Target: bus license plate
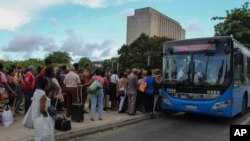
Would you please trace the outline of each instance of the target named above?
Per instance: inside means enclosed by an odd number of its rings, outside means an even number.
[[[191,110],[197,110],[197,106],[195,105],[185,105],[185,108]]]

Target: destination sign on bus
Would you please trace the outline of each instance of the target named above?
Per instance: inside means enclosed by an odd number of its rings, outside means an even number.
[[[215,45],[213,44],[191,44],[193,45],[188,45],[174,46],[173,48],[173,52],[189,52],[204,51],[211,51],[215,50]]]

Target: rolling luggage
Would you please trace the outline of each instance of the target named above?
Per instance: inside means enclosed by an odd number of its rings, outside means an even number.
[[[77,89],[77,97],[78,101],[77,99],[78,102],[76,103],[72,103],[72,107],[71,120],[73,122],[83,122],[84,118],[84,106],[82,102],[82,88],[80,85]]]

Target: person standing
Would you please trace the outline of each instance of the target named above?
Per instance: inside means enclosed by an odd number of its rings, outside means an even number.
[[[157,101],[161,100],[161,94],[162,82],[163,78],[162,80],[162,75],[160,70],[156,70],[153,75],[154,79],[155,79],[154,94],[154,101],[153,112],[154,114],[155,110],[161,110],[159,109],[160,105],[160,102]]]
[[[153,76],[152,77],[152,72],[149,68],[149,70],[147,70],[147,76],[145,77],[145,81],[147,84],[147,86],[145,92],[145,107],[146,117],[150,116],[151,117],[153,116],[153,112],[154,100],[154,92],[155,80]]]
[[[82,83],[83,85],[89,83],[91,76],[90,78],[91,68],[90,64],[85,64],[83,71],[82,78]],[[88,113],[86,109],[85,105],[87,98],[88,93],[87,92],[87,88],[86,86],[82,88],[82,90],[83,94],[82,92],[83,102],[82,100],[84,107],[84,112],[87,113]]]
[[[21,96],[20,105],[20,109],[18,110],[23,110],[25,105],[25,96],[23,91],[25,83],[24,82],[24,68],[20,66],[18,66],[17,69],[17,73],[16,74],[17,80],[19,84],[21,91],[21,93],[20,98]]]
[[[128,114],[131,115],[135,115],[136,113],[135,107],[137,94],[138,80],[137,73],[137,69],[133,69],[131,74],[129,75],[128,80],[128,91],[127,89],[128,97]]]
[[[109,106],[109,94],[108,96],[109,88],[109,83],[107,75],[105,71],[104,70],[101,72],[101,76],[104,78],[105,82],[103,86],[104,100],[103,98],[104,104],[103,103],[104,107],[105,108],[103,108],[105,112]]]
[[[57,110],[58,111],[65,111],[63,110],[64,104],[64,98],[63,96],[61,87],[58,81],[59,80],[57,80],[55,75],[53,75],[54,77],[52,79],[53,82],[56,86],[56,90],[54,95],[55,103],[55,107]]]
[[[55,76],[54,68],[52,66],[48,66],[47,68],[46,66],[45,72],[45,76],[48,80],[49,84],[49,89],[45,92],[49,95],[47,96],[52,100],[50,101],[54,101],[54,97],[57,90],[57,89],[56,85],[52,80]],[[54,102],[53,103],[54,105]]]
[[[29,107],[31,108],[32,120],[34,123],[41,115],[44,117],[48,117],[47,110],[51,103],[49,97],[48,98],[46,92],[46,88],[48,88],[49,83],[47,78],[45,78],[45,77],[41,75],[37,77],[37,86],[34,92],[34,94],[32,100],[32,105]],[[34,127],[34,134],[35,140],[48,140],[48,137],[50,140],[54,140],[54,133],[53,131],[48,134],[44,136],[41,136],[39,131],[42,130],[41,127],[33,123]],[[51,126],[45,123],[44,124],[44,125],[49,126]],[[53,121],[54,123],[54,120],[50,120]],[[41,122],[39,125],[42,124]],[[53,126],[53,124],[50,125]],[[54,129],[53,127],[52,129]]]
[[[30,65],[28,68],[28,72],[25,74],[24,79],[24,86],[25,102],[25,113],[27,112],[30,106],[32,101],[31,102],[31,98],[32,98],[35,87],[35,77],[34,75],[35,69],[33,65]]]
[[[101,70],[97,69],[95,71],[95,75],[90,79],[89,83],[88,83],[83,86],[88,86],[92,83],[97,80],[98,81],[101,83],[102,87],[93,94],[90,95],[91,101],[91,116],[90,120],[93,121],[95,120],[95,113],[97,105],[98,103],[99,118],[97,119],[102,120],[103,120],[103,115],[104,117],[103,110],[103,100],[104,96],[103,91],[103,85],[105,84],[105,80],[101,75]]]
[[[140,90],[139,88],[137,92],[136,105],[136,110],[141,112],[144,113],[145,111],[144,104],[145,106],[144,102],[145,98],[144,99],[145,95],[145,92]],[[141,70],[138,74],[138,86],[140,86],[144,81],[144,77],[146,76],[147,72],[145,70]]]
[[[21,88],[18,82],[16,77],[15,76],[15,70],[12,68],[10,68],[8,73],[9,75],[8,79],[8,83],[13,91],[17,94],[16,97],[13,97],[13,105],[15,113],[19,113],[18,110],[19,112],[19,108],[21,101]]]
[[[127,74],[123,72],[121,72],[119,76],[120,78],[118,81],[117,85],[117,89],[118,97],[120,98],[119,107],[119,111],[117,112],[121,113],[125,111],[122,111],[122,109],[125,99],[127,95],[126,92],[127,94],[128,81]]]
[[[77,88],[79,84],[81,84],[80,78],[78,74],[75,72],[75,68],[73,67],[71,67],[69,73],[65,75],[64,82],[66,89],[66,101],[67,99],[66,105],[67,103],[66,108],[66,116],[69,118],[71,116],[72,110],[72,103],[78,102],[77,101]]]
[[[119,79],[118,74],[117,76],[117,71],[115,70],[114,69],[113,73],[110,78],[110,96],[111,106],[111,110],[115,111],[117,107],[117,95],[116,97],[117,91],[117,83]]]
[[[6,76],[4,72],[4,67],[0,62],[0,92],[1,100],[3,100],[3,98],[5,98],[9,99],[9,95],[5,93],[6,89],[7,90],[13,95],[17,95],[15,93],[11,88],[7,82],[7,80]],[[2,97],[4,93],[6,94],[6,97]],[[3,104],[8,104],[9,102],[7,99],[6,103]]]
[[[45,66],[42,70],[41,68],[40,75],[45,75],[45,71],[46,67],[48,67],[52,65],[52,60],[51,60],[47,58],[44,60]]]
[[[60,110],[64,109],[66,105],[66,97],[65,86],[63,82],[66,74],[67,73],[67,69],[66,65],[62,65],[64,66],[59,67],[59,69],[56,74],[56,79],[57,79],[59,83],[61,88],[62,94],[64,101],[65,102],[60,102],[58,106]]]

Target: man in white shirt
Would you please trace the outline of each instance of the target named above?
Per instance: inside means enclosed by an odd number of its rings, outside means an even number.
[[[64,82],[66,89],[66,98],[67,102],[65,103],[67,103],[66,108],[66,116],[69,117],[71,116],[72,108],[72,103],[78,102],[77,101],[77,88],[79,84],[81,84],[80,78],[78,74],[75,72],[75,68],[73,67],[71,67],[69,73],[65,75]]]
[[[117,99],[116,95],[117,89],[117,83],[119,79],[118,74],[117,76],[117,71],[115,70],[114,69],[113,73],[110,78],[110,96],[111,106],[111,110],[116,110],[117,106]]]

